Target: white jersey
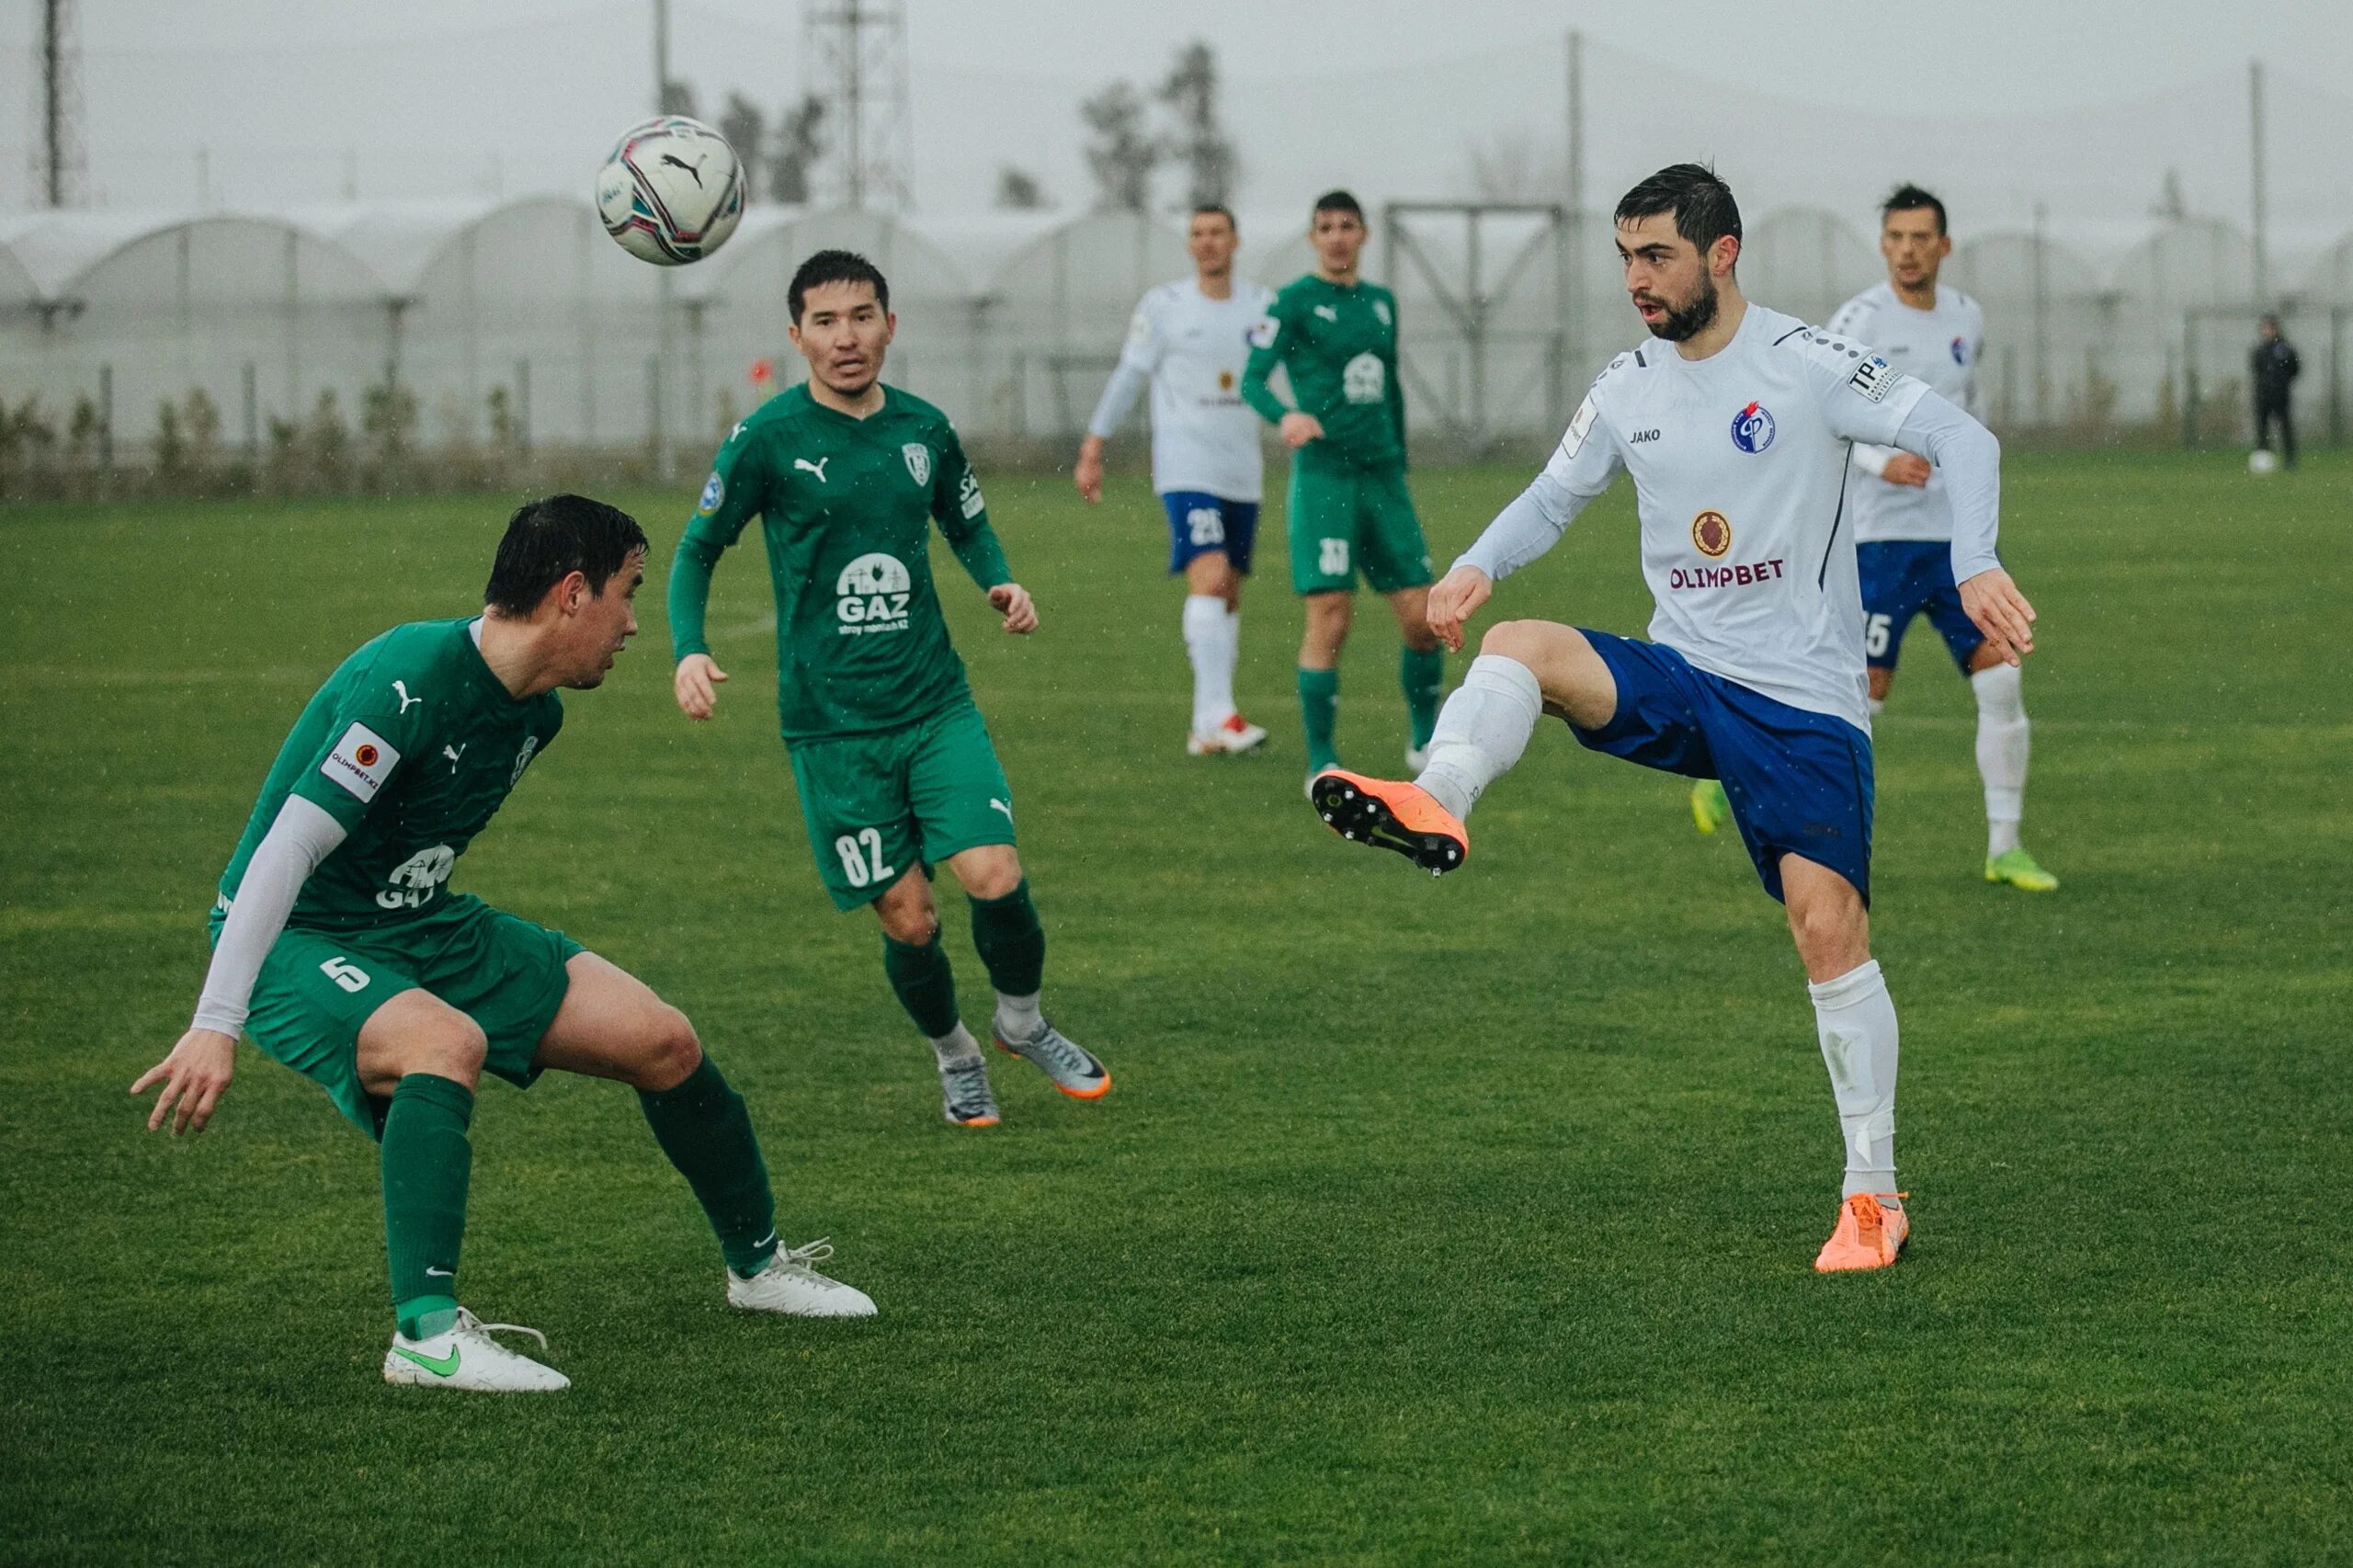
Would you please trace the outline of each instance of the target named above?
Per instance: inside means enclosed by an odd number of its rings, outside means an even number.
[[[1884,280],[1853,298],[1832,317],[1827,330],[1851,344],[1867,344],[1895,369],[1918,380],[1948,400],[1983,419],[1977,376],[1984,338],[1984,315],[1975,301],[1958,290],[1938,285],[1934,309],[1925,311],[1904,304]],[[1954,531],[1944,474],[1933,472],[1925,487],[1890,484],[1878,477],[1893,452],[1881,446],[1858,447],[1854,459],[1860,472],[1853,496],[1856,541],[1910,540],[1949,541]]]
[[[1263,478],[1260,419],[1240,398],[1241,379],[1250,350],[1249,333],[1268,310],[1273,292],[1261,284],[1234,278],[1229,299],[1212,300],[1189,278],[1151,289],[1136,307],[1120,363],[1089,423],[1090,434],[1107,438],[1128,414],[1145,379],[1152,386],[1153,481],[1156,493],[1201,492],[1224,500],[1257,503]]]
[[[1614,359],[1597,380],[1532,492],[1558,502],[1553,538],[1579,505],[1604,493],[1620,469],[1631,474],[1637,490],[1643,570],[1656,604],[1648,635],[1702,669],[1796,708],[1837,716],[1868,732],[1863,613],[1849,515],[1849,443],[1892,444],[1927,389],[1860,346],[1751,302],[1732,340],[1715,355],[1692,362],[1655,339]],[[1506,557],[1509,511],[1462,561],[1497,578],[1533,556]]]

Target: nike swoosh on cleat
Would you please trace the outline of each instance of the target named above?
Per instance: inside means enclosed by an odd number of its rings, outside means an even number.
[[[425,1271],[428,1277],[453,1278],[453,1270],[439,1268],[428,1266]]]
[[[459,1367],[461,1351],[460,1347],[455,1347],[444,1358],[435,1358],[401,1346],[393,1346],[394,1353],[438,1376],[446,1378],[453,1375]]]

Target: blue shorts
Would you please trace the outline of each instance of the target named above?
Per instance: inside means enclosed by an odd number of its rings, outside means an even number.
[[[1171,531],[1170,574],[1181,574],[1194,558],[1208,552],[1223,551],[1236,573],[1249,574],[1260,504],[1228,500],[1200,492],[1174,492],[1162,494]]]
[[[1970,660],[1984,639],[1962,608],[1951,567],[1949,544],[1942,541],[1893,540],[1863,543],[1857,546],[1862,598],[1866,613],[1866,650],[1869,665],[1893,670],[1897,663],[1901,642],[1911,619],[1924,612],[1943,638],[1957,665],[1966,674]]]
[[[1617,687],[1617,709],[1609,723],[1595,731],[1571,726],[1578,740],[1589,748],[1665,771],[1722,780],[1735,823],[1766,889],[1777,900],[1783,898],[1779,859],[1792,853],[1838,872],[1855,886],[1868,906],[1874,784],[1872,752],[1869,735],[1842,719],[1799,709],[1692,666],[1679,653],[1661,645],[1585,630],[1586,638],[1609,668]]]

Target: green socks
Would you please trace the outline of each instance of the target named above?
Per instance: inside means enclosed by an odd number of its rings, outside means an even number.
[[[1444,654],[1438,647],[1418,652],[1409,646],[1401,650],[1400,684],[1409,710],[1411,748],[1418,752],[1427,748],[1432,737],[1438,714],[1443,681]]]
[[[918,1028],[929,1039],[938,1040],[955,1032],[958,1017],[953,972],[936,928],[928,943],[917,948],[884,936],[884,968],[895,994]]]
[[[392,1297],[400,1332],[415,1340],[440,1334],[455,1323],[457,1312],[454,1283],[464,1228],[472,1148],[467,1134],[475,1096],[450,1079],[429,1074],[411,1074],[399,1080],[385,1118],[381,1142],[382,1199]]]
[[[693,1073],[676,1087],[656,1093],[640,1092],[641,1105],[661,1149],[688,1181],[716,1233],[729,1270],[746,1279],[762,1269],[777,1251],[773,1193],[745,1106],[707,1053]]]
[[[1339,760],[1335,744],[1339,685],[1337,669],[1317,670],[1302,667],[1297,671],[1297,685],[1305,734],[1310,773],[1319,772],[1337,766]]]
[[[1014,891],[997,899],[972,899],[973,941],[995,990],[1003,996],[1034,998],[1040,990],[1046,939],[1025,879]]]

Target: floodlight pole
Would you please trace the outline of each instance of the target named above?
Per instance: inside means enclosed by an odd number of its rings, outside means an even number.
[[[2258,308],[2268,308],[2271,301],[2268,274],[2263,64],[2258,59],[2249,61],[2249,107],[2254,292]]]

